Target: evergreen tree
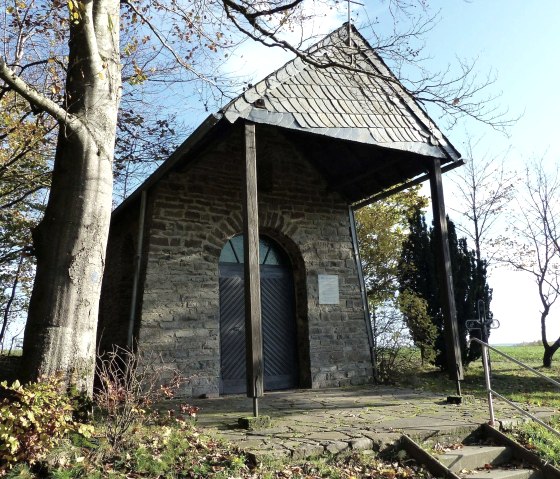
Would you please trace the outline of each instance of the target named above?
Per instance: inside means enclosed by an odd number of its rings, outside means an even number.
[[[446,346],[444,334],[444,323],[436,274],[435,255],[435,236],[433,227],[428,229],[424,216],[420,210],[410,222],[410,233],[403,246],[399,275],[400,293],[408,295],[413,294],[425,301],[427,313],[437,332],[434,343],[435,351],[434,364],[442,369],[446,369]],[[455,299],[463,364],[467,364],[481,356],[479,347],[468,347],[467,338],[469,334],[466,328],[466,320],[478,318],[477,303],[481,298],[488,309],[491,299],[491,292],[486,279],[486,261],[477,261],[475,253],[469,249],[465,238],[458,238],[454,223],[448,218],[448,233]],[[423,342],[418,343],[416,338],[431,337],[428,326],[422,332],[422,323],[418,321],[418,317],[405,308],[400,307],[415,342],[421,349],[426,346]],[[473,331],[471,336],[481,338],[480,331]]]
[[[416,294],[408,290],[404,290],[399,294],[397,304],[400,311],[405,320],[414,344],[420,349],[422,366],[426,361],[433,362],[435,358],[435,341],[437,338],[437,329],[427,311],[427,302]]]
[[[436,316],[439,306],[437,295],[437,278],[435,274],[435,258],[432,250],[430,234],[424,216],[419,209],[409,221],[409,235],[403,245],[398,277],[399,283],[399,292],[406,290],[422,298],[426,301],[428,314],[432,317]]]

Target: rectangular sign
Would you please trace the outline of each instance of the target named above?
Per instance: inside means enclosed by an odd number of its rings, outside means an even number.
[[[339,304],[339,280],[338,275],[329,275],[319,274],[318,277],[319,299],[319,304]]]

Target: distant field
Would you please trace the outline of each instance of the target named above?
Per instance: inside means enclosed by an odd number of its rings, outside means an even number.
[[[18,349],[15,349],[11,351],[7,350],[0,350],[0,356],[4,356],[8,355],[13,356],[21,356],[22,354],[22,350]]]
[[[513,400],[541,405],[547,405],[560,408],[560,389],[542,379],[530,372],[522,369],[494,352],[491,356],[493,371],[493,389],[498,392],[502,390],[510,395]],[[547,369],[542,366],[543,346],[521,346],[497,347],[496,348],[535,369],[541,373],[557,381],[560,381],[560,350],[553,358],[552,367]]]
[[[541,367],[544,349],[539,345],[518,345],[514,346],[496,346],[497,349],[515,358],[516,359],[525,363],[532,367]],[[557,356],[553,360],[553,369],[560,370],[560,351]],[[496,362],[505,362],[508,361],[498,355],[494,354],[493,360]],[[556,369],[554,363],[557,362]]]

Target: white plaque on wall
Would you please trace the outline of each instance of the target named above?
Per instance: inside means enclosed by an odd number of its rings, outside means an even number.
[[[319,304],[339,304],[339,280],[338,275],[327,275],[319,274],[318,277],[319,299]]]

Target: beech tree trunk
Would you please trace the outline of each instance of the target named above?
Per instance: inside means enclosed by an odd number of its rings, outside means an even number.
[[[69,382],[88,392],[92,391],[95,358],[98,309],[112,203],[112,167],[117,115],[121,93],[121,81],[119,47],[119,0],[88,0],[80,5],[80,13],[70,26],[69,65],[66,82],[66,106],[68,121],[58,116],[60,126],[50,194],[44,218],[33,233],[34,246],[37,259],[37,269],[23,344],[23,380],[33,380],[42,374],[51,374],[61,370]]]

